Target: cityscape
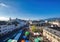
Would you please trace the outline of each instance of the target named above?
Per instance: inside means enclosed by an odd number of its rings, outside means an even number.
[[[56,19],[57,20],[52,20],[55,18],[53,18],[49,20],[50,19],[42,20],[37,21],[39,20],[34,20],[33,21],[31,20],[26,21],[28,20],[22,20],[17,18],[15,19],[8,18],[10,19],[7,21],[0,21],[0,42],[60,42],[60,20]]]
[[[52,0],[0,0],[0,42],[60,42],[60,1],[58,0],[54,0],[56,1]]]

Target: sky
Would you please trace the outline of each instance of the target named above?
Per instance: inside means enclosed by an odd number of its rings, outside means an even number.
[[[60,17],[60,0],[0,0],[0,20],[6,19],[4,20],[6,20],[11,17],[12,18],[16,18],[25,19],[29,19],[33,20],[36,19],[34,20],[39,19],[44,19],[49,18]]]

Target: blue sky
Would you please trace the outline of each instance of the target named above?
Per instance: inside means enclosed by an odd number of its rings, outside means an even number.
[[[60,17],[60,1],[58,0],[0,0],[0,17],[9,17],[7,18],[12,17],[10,18],[15,18],[18,17],[16,18],[27,19],[43,19],[56,17]]]

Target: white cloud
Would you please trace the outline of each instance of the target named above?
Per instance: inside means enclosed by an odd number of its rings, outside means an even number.
[[[0,17],[0,21],[4,21],[2,20],[6,21],[10,19],[6,17]]]
[[[9,6],[3,3],[0,3],[0,7],[7,7]]]

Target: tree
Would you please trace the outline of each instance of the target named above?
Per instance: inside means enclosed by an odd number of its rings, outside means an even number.
[[[33,32],[36,32],[36,26],[33,25],[31,28]]]

